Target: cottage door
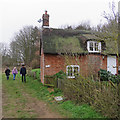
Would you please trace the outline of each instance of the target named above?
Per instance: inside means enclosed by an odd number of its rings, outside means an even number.
[[[117,73],[116,64],[116,56],[108,56],[107,59],[107,71],[109,71],[113,74],[116,74]]]

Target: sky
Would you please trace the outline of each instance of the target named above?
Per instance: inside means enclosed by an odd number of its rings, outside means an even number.
[[[67,25],[76,26],[80,24],[80,23],[89,22],[91,26],[95,26],[101,23],[104,24],[102,23],[106,22],[104,18],[103,17],[103,13],[104,11],[109,12],[109,2],[110,2],[114,1],[116,6],[116,10],[118,9],[117,5],[119,0],[0,0],[0,42],[2,42],[8,44],[11,42],[15,34],[19,32],[19,30],[26,26],[30,26],[31,25],[39,27],[41,27],[42,24],[37,22],[42,16],[44,14],[45,10],[47,10],[49,15],[50,15],[49,22],[50,20],[50,28],[59,28],[63,27]]]

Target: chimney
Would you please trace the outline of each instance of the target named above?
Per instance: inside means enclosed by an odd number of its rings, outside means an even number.
[[[49,27],[49,13],[48,15],[46,10],[44,15],[43,13],[42,19],[43,17],[43,26],[42,24],[43,28],[45,26]]]

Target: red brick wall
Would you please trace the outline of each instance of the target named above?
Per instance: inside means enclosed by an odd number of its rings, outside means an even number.
[[[107,70],[107,56],[100,55],[94,54],[91,54],[87,55],[87,60],[86,60],[88,64],[87,65],[87,72],[86,70],[87,75],[93,75],[91,74],[98,75],[98,71],[101,69],[103,69]]]
[[[44,56],[43,49],[41,49],[41,53],[40,62],[41,72],[40,75],[41,81],[44,85]]]
[[[102,55],[93,54],[85,55],[81,55],[77,57],[67,56],[63,57],[65,56],[55,55],[49,54],[45,54],[44,59],[45,64],[44,67],[45,72],[43,73],[46,75],[53,75],[60,71],[61,70],[65,72],[66,72],[66,66],[69,65],[79,65],[80,67],[80,74],[84,75],[85,76],[89,76],[87,75],[92,74],[95,73],[95,74],[99,71],[100,67],[102,69],[107,69],[107,58],[108,57],[104,56],[104,59]]]
[[[59,72],[60,70],[65,71],[64,67],[65,69],[64,62],[65,64],[64,60],[65,61],[63,56],[58,55],[46,54],[45,55],[45,59],[44,57],[45,61],[45,67],[44,65],[45,69],[45,75],[53,75]]]
[[[116,60],[117,66],[117,75],[118,73],[118,66],[120,66],[120,63],[118,61],[118,56]]]
[[[88,76],[92,74],[97,75],[98,75],[98,71],[101,69],[99,68],[107,70],[107,56],[105,56],[97,54],[80,55],[76,57],[77,56],[72,57],[74,56],[65,56],[49,54],[43,54],[43,51],[41,51],[42,55],[41,53],[41,82],[44,83],[44,75],[53,75],[57,73],[61,70],[65,72],[66,72],[66,66],[69,65],[79,65],[80,67],[80,74],[84,76]],[[118,65],[118,58],[117,60],[117,67]],[[118,66],[117,68],[117,74],[118,72]]]

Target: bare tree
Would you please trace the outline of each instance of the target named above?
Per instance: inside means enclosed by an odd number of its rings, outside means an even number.
[[[107,21],[108,22],[102,25],[98,25],[95,31],[95,34],[105,41],[107,42],[105,43],[111,43],[115,42],[114,43],[117,53],[118,56],[118,12],[115,12],[115,4],[113,1],[110,5],[110,11],[112,12],[108,13],[107,14],[104,10],[103,16]],[[111,49],[112,47],[112,45],[114,44],[111,44]],[[111,51],[113,51],[112,48]]]
[[[2,60],[2,66],[7,66],[11,65],[11,59],[8,45],[5,43],[0,43],[0,52]]]
[[[115,4],[113,1],[111,5],[110,3],[110,11],[112,12],[108,13],[104,12],[103,16],[107,21],[107,23],[103,25],[98,25],[96,31],[95,30],[96,35],[97,35],[109,43],[110,46],[111,44],[111,50],[113,51],[117,51],[118,61],[119,66],[120,64],[120,57],[119,59],[120,52],[119,47],[120,49],[119,44],[120,46],[119,42],[120,44],[120,27],[119,23],[120,24],[118,20],[120,20],[118,12],[115,12]],[[118,97],[118,119],[120,118],[120,108],[119,110],[120,105],[120,103],[119,105],[120,101]],[[119,97],[120,91],[120,82],[118,85],[118,95]],[[115,45],[113,50],[112,45],[113,41],[115,43]]]
[[[92,30],[91,25],[90,27],[90,22],[88,20],[87,22],[83,22],[76,27],[75,29],[78,30]]]
[[[4,55],[8,54],[8,49],[7,44],[3,43],[0,43],[0,54],[1,52],[2,56],[6,56]]]
[[[37,44],[39,44],[40,37],[39,33],[39,29],[36,27],[31,26],[27,26],[25,27],[21,30],[14,36],[13,40],[10,45],[11,54],[14,59],[14,62],[23,61],[26,63],[24,64],[30,65],[30,63],[33,59],[34,57],[35,59],[35,53],[37,49]]]

